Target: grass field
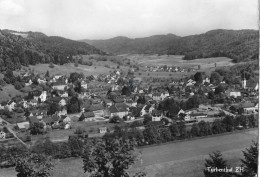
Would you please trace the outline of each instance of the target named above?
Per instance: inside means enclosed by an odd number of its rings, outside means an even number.
[[[249,147],[254,139],[255,141],[258,135],[258,130],[254,129],[249,131],[226,135],[206,138],[189,141],[180,142],[176,143],[172,143],[138,149],[137,151],[141,153],[143,162],[138,161],[133,168],[129,170],[132,174],[139,171],[143,171],[147,173],[147,177],[199,177],[203,176],[203,173],[205,158],[208,158],[208,154],[214,151],[218,150],[222,152],[224,157],[232,167],[240,166],[240,159],[243,158],[242,151]],[[82,168],[83,164],[81,159],[64,159],[66,160],[57,161],[52,177],[85,177],[89,175],[84,174]],[[1,176],[6,177],[16,176],[13,168],[8,169],[0,169]]]
[[[2,86],[2,91],[0,91],[0,104],[2,101],[6,101],[10,99],[15,96],[25,96],[25,94],[15,89],[13,85],[10,85],[9,84],[5,85],[3,88]]]

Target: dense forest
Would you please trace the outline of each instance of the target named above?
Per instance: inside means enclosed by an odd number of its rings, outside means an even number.
[[[124,37],[118,37],[106,40],[82,40],[102,50],[110,53],[119,54],[163,54],[180,55],[184,55],[184,59],[189,60],[198,58],[219,57],[227,57],[233,59],[234,62],[249,61],[249,60],[258,59],[259,35],[257,30],[214,30],[198,35],[193,35],[184,37],[180,37],[172,34],[164,35],[160,35],[143,38],[132,39]]]
[[[79,54],[99,54],[103,55],[106,53],[88,44],[81,42],[71,40],[60,37],[48,37],[42,33],[36,32],[18,32],[7,30],[0,30],[0,72],[5,71],[8,69],[13,70],[19,69],[23,65],[25,66],[30,65],[34,65],[38,63],[49,63],[62,64],[67,63],[72,61],[72,56]]]

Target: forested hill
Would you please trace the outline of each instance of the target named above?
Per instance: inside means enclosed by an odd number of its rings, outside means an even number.
[[[39,63],[48,63],[52,62],[56,64],[63,64],[72,61],[72,56],[78,54],[97,54],[106,55],[103,51],[83,42],[75,41],[60,37],[53,36],[49,37],[42,33],[38,32],[19,32],[8,30],[0,30],[0,72],[10,69],[12,70],[19,69],[22,64],[26,66],[30,64],[33,65]]]
[[[151,54],[155,53],[162,54],[167,53],[168,48],[172,42],[179,38],[181,38],[177,36],[172,34],[167,34],[169,35],[156,35],[144,38],[138,38],[132,39],[125,37],[120,36],[106,40],[81,40],[83,41],[90,44],[106,52],[114,54],[124,54],[129,53],[136,54],[140,53],[145,54]]]
[[[214,30],[198,35],[194,35],[182,37],[177,36],[172,34],[166,35],[160,35],[143,38],[132,39],[124,37],[118,37],[106,40],[81,40],[109,53],[120,54],[127,54],[125,53],[134,54],[164,54],[185,55],[184,59],[190,59],[223,56],[231,58],[236,62],[245,61],[254,59],[258,59],[259,41],[259,32],[256,30],[224,30],[220,29],[218,30]]]

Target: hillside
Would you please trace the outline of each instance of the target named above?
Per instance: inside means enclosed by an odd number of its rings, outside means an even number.
[[[120,54],[161,54],[184,55],[184,59],[188,60],[197,58],[220,57],[227,57],[231,58],[235,62],[247,61],[253,59],[258,59],[259,39],[259,35],[257,30],[215,30],[209,31],[203,34],[180,37],[172,34],[164,35],[160,35],[143,38],[132,39],[124,37],[118,37],[106,40],[81,40],[109,53]]]
[[[13,70],[21,68],[21,65],[28,66],[29,64],[33,65],[39,63],[47,63],[52,62],[56,64],[62,64],[70,62],[74,59],[71,56],[81,54],[85,55],[88,54],[99,54],[103,55],[106,53],[84,42],[75,41],[60,37],[52,36],[46,36],[45,34],[38,32],[20,32],[8,30],[0,30],[0,72],[10,69]]]
[[[139,38],[131,39],[126,37],[122,37],[122,36],[106,40],[81,40],[100,49],[106,52],[114,54],[123,54],[127,53],[134,54],[154,54],[156,53],[163,54],[167,52],[168,48],[172,42],[179,38],[181,38],[177,36],[172,34],[167,34],[169,35],[157,35],[149,37],[143,38]]]

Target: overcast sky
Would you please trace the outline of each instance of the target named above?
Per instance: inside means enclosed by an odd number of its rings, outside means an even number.
[[[0,29],[11,29],[21,31],[39,31],[49,35],[61,36],[73,39],[105,39],[117,36],[125,36],[133,38],[138,37],[144,37],[159,34],[166,34],[171,33],[182,36],[202,33],[214,29],[258,29],[258,0],[0,0]]]

